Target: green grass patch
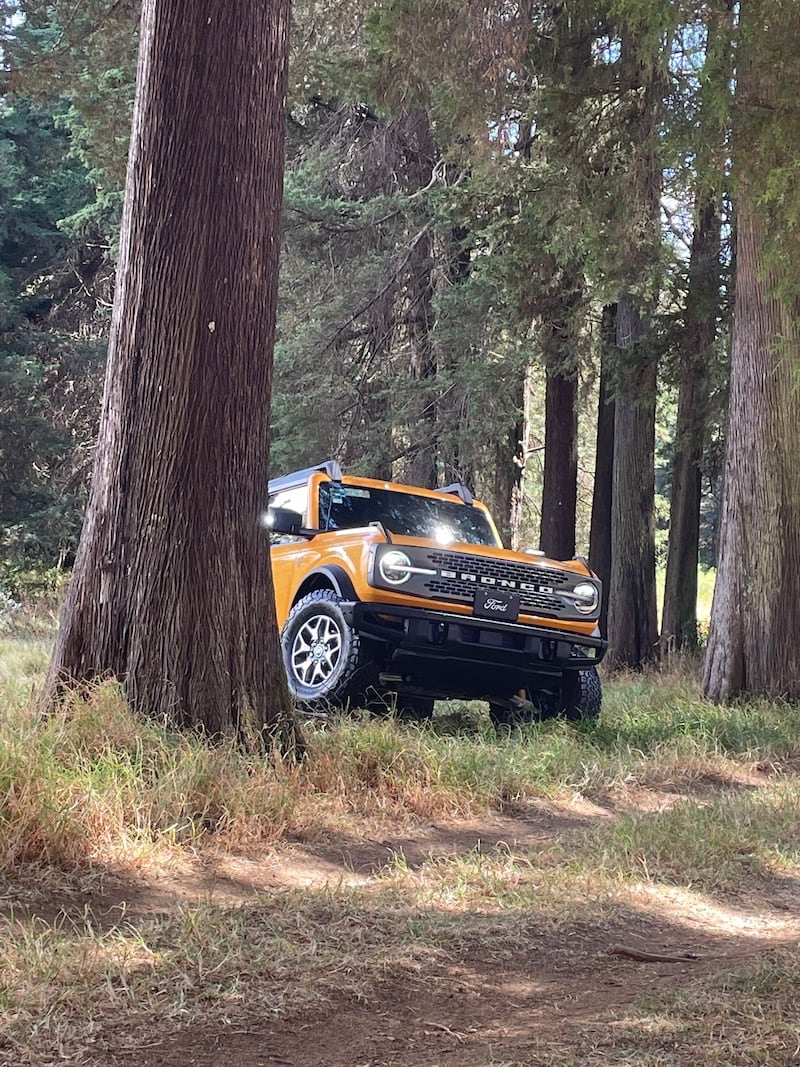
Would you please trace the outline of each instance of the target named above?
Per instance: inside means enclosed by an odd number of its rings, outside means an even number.
[[[715,796],[711,803],[699,804],[683,798],[665,811],[628,814],[591,832],[581,849],[595,870],[614,877],[685,886],[722,896],[745,894],[752,889],[754,883],[782,870],[797,870],[800,865],[800,788],[796,780],[777,782],[757,792],[729,792]]]
[[[399,823],[414,818],[460,817],[546,798],[565,802],[578,794],[604,804],[637,787],[691,793],[699,784],[723,786],[758,768],[772,771],[793,767],[800,756],[800,719],[783,704],[764,701],[724,708],[703,701],[690,677],[642,676],[607,685],[605,708],[599,722],[576,728],[558,721],[535,725],[508,736],[496,737],[485,714],[467,716],[460,731],[452,710],[422,728],[382,719],[359,721],[343,718],[328,727],[308,726],[309,758],[298,766],[248,752],[233,743],[209,745],[200,738],[172,733],[159,723],[132,715],[116,685],[98,685],[86,699],[76,697],[47,719],[37,715],[28,697],[44,665],[45,649],[35,641],[14,642],[12,659],[4,661],[5,683],[0,729],[0,872],[39,862],[64,869],[141,856],[154,846],[169,848],[213,840],[233,850],[334,829],[359,832],[365,820]],[[708,817],[693,810],[688,820]]]
[[[768,900],[777,885],[790,898],[800,873],[800,721],[781,702],[757,701],[722,708],[704,702],[690,671],[619,678],[608,684],[600,721],[576,727],[553,721],[497,737],[482,706],[442,706],[430,725],[355,717],[307,726],[308,759],[296,765],[225,742],[213,745],[132,714],[116,685],[104,684],[42,719],[31,699],[46,665],[47,646],[28,638],[4,643],[0,698],[0,873],[7,902],[0,921],[0,1060],[45,1063],[54,1050],[69,1062],[106,1062],[109,1049],[136,1048],[143,1026],[152,1040],[202,1021],[222,1031],[226,1020],[260,1020],[316,1011],[337,997],[372,998],[383,983],[446,976],[458,959],[506,961],[524,970],[530,946],[546,947],[555,961],[576,952],[588,969],[632,916],[640,925],[659,886],[681,886],[684,900],[713,898],[724,916],[726,902]],[[47,921],[31,917],[31,902],[53,909],[48,896],[98,890],[109,871],[152,870],[220,852],[258,856],[283,839],[401,837],[414,824],[512,810],[543,801],[570,814],[539,842],[408,860],[399,847],[384,873],[365,886],[276,891],[242,907],[174,906],[162,915],[117,915],[99,921],[89,910]],[[575,1027],[555,1058],[542,1046],[537,1063],[780,1064],[797,1021],[798,965],[796,955],[783,951],[705,985],[694,983],[689,994],[641,1004],[597,1032]],[[766,1057],[739,1047],[752,1026]]]

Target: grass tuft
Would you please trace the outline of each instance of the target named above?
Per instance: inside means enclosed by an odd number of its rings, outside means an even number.
[[[577,727],[552,721],[497,737],[482,706],[450,704],[425,726],[368,718],[307,725],[308,757],[295,766],[227,742],[212,745],[131,713],[118,686],[105,682],[42,719],[32,699],[46,663],[46,646],[30,638],[0,643],[0,874],[5,900],[0,915],[0,1061],[109,1063],[109,1051],[135,1050],[143,1027],[153,1039],[203,1021],[221,1033],[228,1020],[260,1020],[319,1010],[341,997],[373,998],[383,982],[450,981],[463,961],[519,966],[524,984],[533,945],[556,970],[574,962],[596,978],[609,964],[596,962],[613,939],[653,931],[656,895],[715,910],[715,946],[724,945],[724,917],[738,915],[736,952],[750,941],[762,955],[769,938],[742,933],[745,916],[773,909],[765,921],[776,937],[790,929],[800,877],[800,719],[781,702],[758,701],[722,708],[704,702],[690,670],[618,678],[608,685],[601,719]],[[283,839],[401,837],[411,824],[480,816],[505,809],[531,815],[529,841],[423,858],[404,856],[399,844],[387,868],[352,884],[275,891],[236,908],[203,902],[153,913],[59,911],[57,900],[98,889],[106,874],[156,871],[220,852],[256,857]],[[743,1064],[794,1062],[800,971],[797,953],[783,948],[735,970],[722,958],[714,981],[685,978],[688,992],[639,1004],[600,1029],[575,1025],[556,1054],[542,1045],[536,1063]],[[570,815],[537,836],[553,808]],[[675,909],[670,930],[678,937],[682,925]],[[35,918],[32,900],[51,918]]]

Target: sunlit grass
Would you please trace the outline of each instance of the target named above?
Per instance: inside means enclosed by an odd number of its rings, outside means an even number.
[[[724,897],[744,894],[777,871],[800,871],[800,787],[796,778],[772,783],[756,791],[723,791],[701,803],[684,798],[660,811],[625,813],[618,819],[591,832],[582,846],[597,871],[626,879],[687,886]]]
[[[0,717],[7,717],[10,705],[27,704],[40,685],[48,664],[51,644],[49,639],[32,637],[23,639],[5,638],[0,635]]]
[[[655,1067],[787,1067],[798,1062],[800,1046],[800,950],[783,948],[756,962],[729,965],[721,974],[689,982],[682,991],[663,996],[646,998],[640,1006],[598,1028],[579,1025],[573,1029],[569,1062],[598,1067],[611,1063]],[[562,1067],[564,1060],[561,1053],[536,1058],[541,1067]],[[503,1067],[528,1067],[527,1061],[503,1060]]]
[[[85,868],[99,861],[140,862],[152,848],[201,847],[205,841],[234,851],[272,843],[288,835],[304,837],[335,829],[358,834],[370,823],[466,816],[545,799],[567,803],[577,794],[604,804],[640,788],[691,792],[694,783],[727,783],[761,772],[775,773],[800,759],[800,719],[781,703],[762,701],[722,708],[704,702],[691,675],[635,676],[608,685],[601,720],[576,728],[560,722],[537,724],[509,736],[496,737],[485,714],[471,709],[460,730],[451,708],[449,717],[420,728],[384,719],[361,721],[343,718],[330,727],[307,726],[309,757],[298,765],[247,751],[232,742],[210,745],[131,714],[117,686],[104,684],[44,719],[25,698],[44,662],[43,649],[25,642],[15,653],[15,679],[8,678],[0,726],[0,872],[37,862],[65,869]]]
[[[33,701],[47,661],[47,644],[20,639],[2,644],[0,687],[0,873],[6,901],[0,932],[0,1060],[44,1063],[55,1051],[67,1062],[103,1063],[108,1049],[135,1048],[143,1025],[155,1036],[201,1021],[224,1028],[226,1019],[274,1018],[317,1009],[336,997],[371,998],[385,981],[412,980],[469,952],[479,959],[514,959],[521,945],[545,936],[567,946],[591,925],[595,955],[629,914],[645,914],[653,894],[671,892],[721,909],[770,899],[778,884],[791,888],[800,878],[800,717],[782,702],[756,701],[720,708],[704,701],[690,664],[668,674],[624,675],[607,684],[600,721],[576,726],[551,721],[497,737],[483,705],[441,705],[432,723],[420,726],[359,717],[306,726],[308,758],[297,765],[229,743],[211,745],[132,714],[117,687],[107,683],[42,719]],[[125,912],[100,920],[89,910],[46,921],[31,916],[54,893],[97,892],[110,874],[132,876],[232,853],[256,858],[286,841],[379,837],[391,843],[422,823],[532,810],[570,815],[539,844],[482,847],[409,861],[399,845],[385,867],[359,884],[275,892],[235,909],[207,901],[154,916]],[[643,1005],[594,1036],[576,1027],[559,1059],[542,1048],[537,1063],[719,1064],[785,1061],[732,1058],[733,1036],[712,1053],[715,1018],[741,1040],[747,1024],[776,1058],[796,1020],[799,961],[787,952],[770,962],[726,969],[719,985],[697,986],[692,996]]]

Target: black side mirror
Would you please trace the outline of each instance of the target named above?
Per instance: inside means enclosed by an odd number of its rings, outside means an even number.
[[[269,507],[265,516],[265,524],[270,533],[274,534],[307,537],[313,537],[317,531],[304,528],[302,515],[288,508]]]

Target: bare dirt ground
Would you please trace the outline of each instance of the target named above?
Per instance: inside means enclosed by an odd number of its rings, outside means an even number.
[[[624,1026],[625,1012],[648,993],[663,994],[681,989],[700,976],[721,974],[752,965],[776,947],[796,943],[800,932],[800,887],[790,882],[771,887],[768,898],[723,905],[677,889],[643,887],[642,906],[619,910],[594,921],[590,910],[582,920],[541,929],[534,938],[522,931],[517,945],[494,954],[467,948],[413,974],[388,975],[363,1002],[341,994],[314,1011],[282,1019],[232,1019],[226,1028],[198,1026],[153,1040],[144,1032],[134,1051],[118,1049],[109,1060],[109,1067],[370,1067],[463,1067],[581,1063],[574,1035],[597,1032],[599,1042],[610,1027]],[[434,856],[508,848],[534,849],[611,813],[575,803],[565,810],[547,807],[477,821],[425,826],[396,839],[342,840],[287,845],[265,858],[218,857],[195,870],[112,887],[105,899],[71,900],[71,907],[90,905],[95,916],[115,915],[123,899],[128,914],[162,912],[198,899],[233,905],[255,901],[276,888],[372,884],[399,852],[411,868]],[[681,960],[637,958],[614,952],[620,947]],[[612,1049],[607,1062],[635,1062],[616,1058]]]

